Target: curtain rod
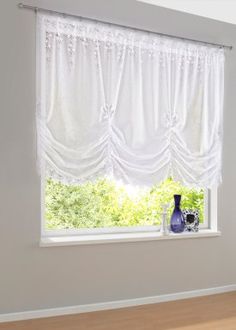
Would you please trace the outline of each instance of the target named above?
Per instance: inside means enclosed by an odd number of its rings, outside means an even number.
[[[136,28],[129,26],[122,25],[99,20],[80,16],[57,11],[39,7],[28,5],[19,2],[18,6],[19,8],[24,9],[34,10],[35,12],[40,11],[65,15],[66,16],[84,19],[86,19],[97,22],[102,23],[111,24],[118,27],[123,28],[130,28],[134,30],[147,32],[149,33],[153,33],[161,36],[173,38],[192,42],[200,43],[226,49],[232,50],[234,46],[232,46],[221,44],[194,39],[182,37],[175,35],[166,34],[148,30]]]

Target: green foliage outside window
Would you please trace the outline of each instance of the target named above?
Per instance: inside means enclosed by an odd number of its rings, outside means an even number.
[[[88,182],[81,185],[66,185],[47,178],[45,190],[45,207],[46,229],[72,229],[91,228],[144,226],[160,224],[161,220],[161,214],[163,210],[163,204],[170,203],[168,210],[168,219],[173,209],[173,194],[182,194],[181,208],[198,209],[200,213],[200,222],[203,222],[204,208],[204,190],[188,188],[169,178],[160,184],[148,189],[128,189],[124,186],[117,184],[113,181],[108,179],[100,179],[95,182]]]

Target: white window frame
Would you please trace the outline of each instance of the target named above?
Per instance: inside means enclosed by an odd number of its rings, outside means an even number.
[[[99,228],[77,229],[46,230],[45,221],[45,188],[46,176],[44,171],[42,171],[41,180],[41,239],[40,246],[61,245],[88,244],[95,242],[96,243],[103,243],[107,241],[112,242],[123,241],[144,240],[161,239],[160,229],[160,225],[148,226],[120,227]],[[204,222],[200,224],[198,233],[192,233],[193,237],[199,236],[199,237],[211,236],[215,233],[217,237],[219,233],[217,230],[217,187],[210,190],[206,189],[205,191],[204,198]],[[172,234],[168,238],[183,238],[190,237],[189,233],[184,233],[175,235],[179,236],[177,237]]]

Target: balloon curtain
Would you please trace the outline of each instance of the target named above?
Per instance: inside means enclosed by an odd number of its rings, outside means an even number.
[[[64,182],[77,184],[104,176],[110,176],[125,183],[150,186],[161,181],[170,176],[184,184],[209,188],[220,183],[221,177],[222,121],[224,81],[224,49],[159,36],[155,34],[117,27],[109,24],[96,23],[88,20],[65,17],[58,15],[47,15],[40,12],[37,15],[37,80],[38,84],[37,99],[38,153],[39,162],[49,176]]]

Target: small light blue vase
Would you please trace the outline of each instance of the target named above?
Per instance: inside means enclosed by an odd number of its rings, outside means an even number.
[[[181,195],[174,195],[175,206],[171,217],[170,224],[170,228],[172,232],[176,233],[180,233],[184,231],[185,227],[185,223],[184,218],[182,212],[180,208]]]

